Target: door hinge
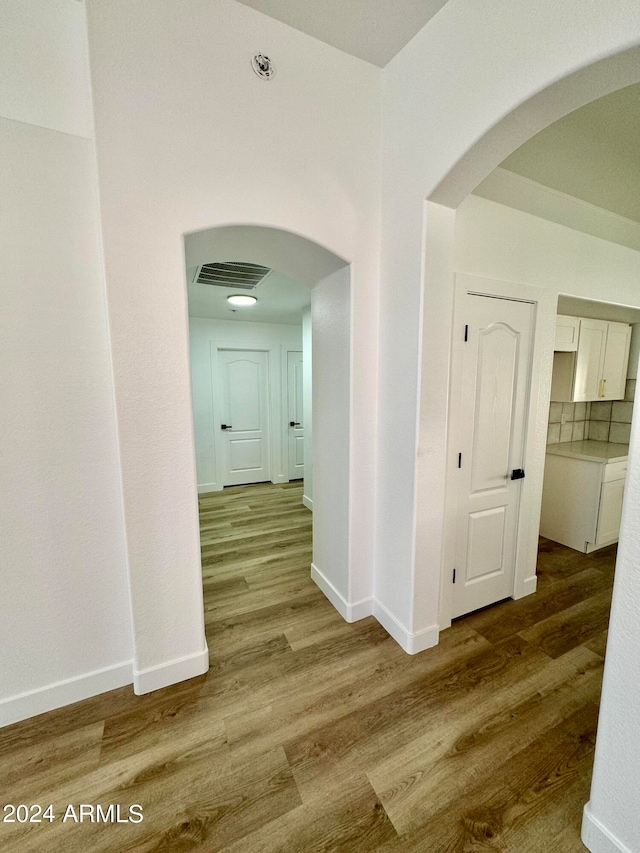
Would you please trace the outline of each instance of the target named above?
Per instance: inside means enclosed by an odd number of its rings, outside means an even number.
[[[461,468],[462,466],[462,455],[461,451],[458,455],[458,468]]]
[[[469,326],[467,325],[465,325],[464,337],[464,341],[467,342],[468,340],[468,332]]]
[[[453,572],[452,582],[455,584],[456,580],[456,570],[454,567]]]

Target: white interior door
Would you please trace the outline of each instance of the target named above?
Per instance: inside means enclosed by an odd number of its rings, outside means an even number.
[[[459,616],[513,595],[519,509],[529,396],[534,316],[534,305],[530,303],[467,293],[465,305],[466,342],[463,351],[461,423],[461,442],[459,460],[460,478],[455,571],[453,591],[453,616]]]
[[[288,406],[288,440],[289,480],[304,478],[304,424],[303,401],[303,360],[301,352],[289,351],[287,355],[287,384]]]
[[[219,410],[222,419],[219,426],[223,434],[223,485],[239,485],[270,480],[270,459],[268,385],[268,353],[261,351],[239,350],[218,350],[219,385],[221,397]]]

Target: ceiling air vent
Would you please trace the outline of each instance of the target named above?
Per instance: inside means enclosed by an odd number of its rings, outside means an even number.
[[[252,290],[271,272],[270,268],[250,263],[226,262],[205,264],[197,268],[195,280],[198,283],[222,287],[231,287],[244,290]]]

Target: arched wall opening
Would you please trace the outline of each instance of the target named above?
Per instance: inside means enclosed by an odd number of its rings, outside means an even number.
[[[432,591],[430,597],[439,613],[431,616],[441,629],[448,625],[450,587],[444,582],[452,568],[454,532],[450,521],[453,510],[451,490],[447,490],[447,435],[449,424],[449,398],[451,336],[455,283],[454,241],[456,226],[456,210],[482,180],[523,143],[558,119],[600,97],[640,81],[640,48],[634,47],[595,62],[557,81],[520,104],[500,119],[472,146],[430,193],[424,206],[423,271],[424,305],[422,338],[448,316],[449,331],[441,340],[439,369],[434,371],[429,348],[421,347],[419,446],[429,447],[429,454],[418,454],[416,477],[416,513],[415,566],[439,564],[441,571],[437,592]],[[550,385],[551,360],[548,356],[558,295],[546,293],[540,299],[537,321],[538,347],[548,355],[537,362],[533,381],[539,392],[537,418],[530,426],[536,437],[528,486],[531,502],[522,515],[524,525],[519,539],[521,571],[516,581],[519,596],[535,586],[535,565],[544,455],[545,401]],[[426,605],[415,597],[415,619]],[[418,578],[416,589],[425,588]],[[426,524],[419,521],[426,516],[431,520]],[[434,487],[440,499],[434,499]]]
[[[576,265],[575,277],[545,281],[544,274],[523,277],[517,264],[478,263],[473,282],[456,249],[456,241],[475,214],[481,215],[479,203],[465,201],[477,184],[524,142],[556,120],[602,96],[640,81],[640,50],[634,48],[596,62],[560,80],[513,109],[476,142],[431,193],[425,203],[423,252],[424,290],[423,342],[438,318],[449,317],[449,333],[439,339],[455,357],[457,346],[452,328],[456,299],[466,287],[490,295],[529,300],[536,304],[535,341],[531,387],[529,433],[526,459],[527,489],[521,505],[514,598],[535,591],[535,573],[556,313],[559,293],[602,301],[602,281],[587,263]],[[632,424],[630,460],[621,530],[591,800],[585,807],[582,838],[592,851],[636,849],[639,842],[638,828],[633,821],[633,805],[640,789],[637,725],[628,725],[640,700],[637,687],[630,687],[628,674],[640,652],[640,632],[636,631],[640,592],[636,567],[640,556],[638,515],[640,472],[633,463],[634,447],[640,438],[638,423]],[[451,365],[435,376],[430,351],[423,344],[421,358],[419,444],[429,448],[429,454],[418,454],[416,500],[416,588],[421,589],[420,566],[439,564],[441,568],[437,598],[440,630],[450,624],[451,570],[454,562],[456,497],[452,481],[455,466],[452,442],[457,414],[451,391]],[[620,305],[638,307],[638,252],[615,246],[610,253],[611,267],[623,271],[605,298]],[[512,243],[513,256],[521,249],[505,218],[500,227],[501,240]],[[577,232],[571,250],[574,258],[580,258],[584,243]],[[427,601],[414,598],[416,616]],[[492,244],[487,229],[485,247]],[[434,485],[442,502],[434,498]]]
[[[350,372],[351,354],[351,278],[349,262],[310,240],[282,229],[253,225],[227,225],[185,235],[185,259],[187,268],[214,262],[250,262],[275,270],[311,289],[311,330],[313,359],[312,396],[312,428],[304,436],[313,435],[313,549],[312,576],[328,597],[346,618],[352,616],[342,603],[348,601],[349,579],[350,412],[351,390]]]

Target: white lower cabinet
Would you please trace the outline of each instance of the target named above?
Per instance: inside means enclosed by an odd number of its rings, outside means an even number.
[[[617,541],[619,533],[627,460],[613,462],[589,460],[547,453],[545,468],[540,532],[542,536],[584,553],[589,553]]]
[[[619,534],[625,480],[624,477],[602,484],[595,545],[599,548],[618,540]]]

